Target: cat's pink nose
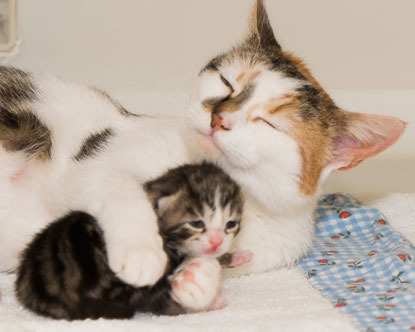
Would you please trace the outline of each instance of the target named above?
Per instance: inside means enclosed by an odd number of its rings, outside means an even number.
[[[214,113],[212,114],[211,123],[211,128],[215,130],[217,130],[221,128],[222,124],[222,117],[218,114]]]
[[[210,236],[209,236],[208,240],[210,245],[211,245],[211,249],[214,250],[218,248],[223,242],[223,236],[221,232],[219,231],[217,232],[216,232]]]
[[[211,135],[213,135],[216,131],[220,130],[224,130],[227,131],[231,129],[231,123],[228,118],[224,118],[220,115],[215,113],[213,113],[211,119]]]

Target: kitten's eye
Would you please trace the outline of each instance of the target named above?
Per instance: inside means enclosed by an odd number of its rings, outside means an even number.
[[[255,118],[251,121],[258,122],[256,121],[261,121],[265,123],[274,129],[278,129],[275,126],[268,121],[260,117],[257,117]]]
[[[203,221],[202,220],[198,220],[196,221],[192,221],[188,223],[191,227],[198,229],[202,229],[205,228],[205,225]]]
[[[230,230],[236,228],[238,226],[238,222],[236,221],[228,221],[226,225],[226,230]]]

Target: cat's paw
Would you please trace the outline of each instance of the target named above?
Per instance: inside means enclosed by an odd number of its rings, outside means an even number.
[[[202,257],[189,260],[182,264],[178,271],[171,277],[172,287],[171,294],[173,299],[182,306],[192,311],[209,310],[213,304],[219,292],[221,279],[221,270],[219,262],[215,258],[207,257]]]
[[[118,277],[127,283],[139,287],[146,286],[155,284],[165,272],[167,261],[167,256],[163,249],[161,239],[156,239],[153,241],[139,241],[136,239],[133,241],[124,241],[117,244],[112,243],[112,244],[108,249],[108,255],[110,268],[116,273]]]
[[[229,264],[227,266],[228,268],[232,268],[236,267],[249,263],[252,259],[254,255],[251,251],[245,250],[243,251],[239,251],[232,254]]]

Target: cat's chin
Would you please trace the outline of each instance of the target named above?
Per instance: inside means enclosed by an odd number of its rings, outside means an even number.
[[[206,156],[208,156],[212,159],[218,159],[223,153],[219,146],[217,144],[212,136],[208,134],[205,134],[200,131],[196,131],[196,135],[195,136],[197,147],[201,149],[201,151],[200,152]]]

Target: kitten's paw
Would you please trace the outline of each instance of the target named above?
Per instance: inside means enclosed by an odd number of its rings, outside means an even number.
[[[193,259],[185,262],[171,278],[172,286],[171,294],[174,300],[184,307],[193,311],[208,310],[214,302],[219,292],[221,277],[221,270],[219,262],[215,258],[207,257],[203,257],[201,258]]]
[[[236,267],[249,263],[252,259],[254,255],[251,251],[245,250],[243,251],[241,251],[233,253],[231,258],[230,262],[227,267],[230,268]]]
[[[222,309],[227,306],[228,303],[226,298],[221,296],[214,301],[208,309],[208,311],[213,311]]]
[[[112,270],[116,273],[119,278],[128,283],[137,287],[152,285],[156,283],[160,278],[164,274],[167,262],[167,256],[163,249],[161,239],[159,238],[152,241],[147,241],[139,240],[119,242],[117,246],[114,242],[108,249],[109,263]]]

